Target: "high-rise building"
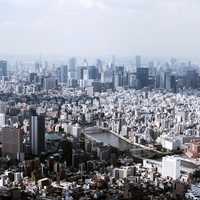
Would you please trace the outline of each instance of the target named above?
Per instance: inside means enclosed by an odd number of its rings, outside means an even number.
[[[75,79],[76,79],[76,57],[75,59],[74,57],[70,59],[69,62],[69,70],[68,68],[69,72],[69,79],[72,79],[70,80]]]
[[[7,107],[6,102],[0,101],[0,113],[6,113]]]
[[[55,74],[57,79],[60,84],[61,80],[61,67],[58,67],[56,70]]]
[[[119,66],[115,68],[114,77],[114,86],[117,87],[123,87],[124,81],[124,66]]]
[[[62,83],[67,83],[68,81],[68,66],[67,65],[63,65],[62,67],[61,65],[61,72],[60,76],[61,74],[60,78]]]
[[[177,76],[173,75],[171,77],[171,88],[172,92],[176,93],[177,91],[177,86],[176,77]]]
[[[171,73],[169,72],[165,72],[165,88],[168,90],[170,90],[172,86],[171,85]]]
[[[140,68],[141,66],[141,56],[137,55],[136,58],[136,68]]]
[[[40,73],[41,71],[41,66],[40,62],[36,62],[35,65],[35,73]]]
[[[96,65],[100,73],[101,72],[103,71],[103,64],[101,60],[99,59],[97,59],[97,61]]]
[[[7,61],[3,60],[1,60],[0,63],[0,79],[2,79],[6,77],[7,75]]]
[[[148,68],[140,67],[141,68],[137,68],[136,74],[137,84],[137,89],[141,89],[148,86],[149,82],[149,70]]]
[[[82,68],[82,74],[81,72],[82,76],[82,79],[86,81],[89,80],[89,72],[87,68]]]
[[[129,76],[129,87],[132,88],[136,88],[136,75],[134,73],[130,73]]]
[[[188,70],[185,75],[185,84],[186,88],[190,88],[195,89],[198,87],[198,74],[196,70],[190,69],[192,70]]]
[[[0,141],[2,144],[2,153],[5,157],[5,155],[9,155],[11,158],[16,159],[18,155],[18,154],[22,153],[23,149],[22,147],[23,135],[22,129],[6,127],[5,127],[0,130]]]
[[[176,79],[175,75],[174,75],[169,71],[160,71],[160,73],[158,77],[159,81],[157,83],[157,87],[160,88],[164,89],[171,90],[174,92],[176,92]]]
[[[40,116],[36,115],[31,117],[31,146],[32,154],[35,155],[40,155],[45,149],[45,118],[44,116]]]
[[[112,83],[113,81],[113,73],[112,69],[108,69],[102,72],[101,73],[101,82],[104,83]]]
[[[5,113],[0,113],[0,128],[5,127],[5,122],[6,124],[5,119]]]
[[[164,178],[169,177],[175,180],[180,178],[181,161],[179,157],[173,156],[166,156],[168,157],[163,157],[162,162],[162,177]]]
[[[88,66],[88,75],[90,80],[98,80],[100,76],[99,73],[98,68],[95,66]]]
[[[46,90],[47,91],[52,89],[56,89],[57,85],[57,81],[56,78],[52,77],[45,77],[44,80],[43,86],[44,90]]]
[[[37,83],[39,78],[38,79],[37,73],[30,73],[29,78],[30,83]]]

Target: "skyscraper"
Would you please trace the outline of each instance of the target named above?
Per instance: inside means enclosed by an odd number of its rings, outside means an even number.
[[[3,60],[1,60],[0,63],[0,79],[2,79],[6,77],[7,75],[7,61]]]
[[[0,128],[5,127],[6,122],[6,118],[5,113],[0,113]]]
[[[70,80],[75,79],[76,79],[76,58],[71,58],[69,61],[69,70],[68,68],[69,72],[69,79],[72,79]]]
[[[4,127],[0,129],[0,141],[2,144],[2,154],[4,155],[8,155],[12,157],[10,158],[16,159],[18,154],[22,153],[23,149],[22,148],[22,139],[23,141],[22,133],[23,135],[22,129],[18,128]]]
[[[114,77],[114,86],[117,87],[123,87],[123,86],[124,80],[123,82],[124,78],[124,73],[125,69],[124,71],[124,66],[118,66],[115,68]]]
[[[136,68],[140,68],[141,66],[141,56],[136,56]]]
[[[31,117],[31,146],[32,154],[35,155],[40,155],[45,149],[45,118],[44,116],[40,116],[36,115]]]
[[[68,81],[68,66],[67,65],[63,65],[62,67],[61,65],[61,82],[63,83],[67,83]]]
[[[99,73],[98,68],[95,66],[88,66],[88,73],[89,79],[94,80],[98,80],[100,76]]]
[[[179,157],[175,156],[167,156],[162,158],[162,177],[169,177],[175,179],[175,180],[180,178],[181,161]]]
[[[149,82],[149,69],[147,68],[142,67],[144,68],[137,68],[136,74],[137,84],[137,88],[140,89],[144,88],[144,87],[148,86]]]
[[[45,77],[44,80],[43,86],[44,90],[48,91],[49,90],[58,88],[57,87],[57,79],[54,77]]]
[[[191,69],[187,71],[185,75],[185,82],[186,88],[190,88],[195,89],[198,87],[198,74],[196,70],[195,69]]]
[[[40,73],[41,69],[41,64],[38,62],[36,62],[35,65],[35,73]]]

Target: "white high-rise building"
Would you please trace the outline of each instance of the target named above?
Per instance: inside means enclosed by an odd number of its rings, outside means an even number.
[[[179,157],[175,156],[165,156],[167,157],[163,157],[162,162],[162,177],[165,178],[169,177],[174,179],[175,180],[180,178],[181,172],[180,174],[181,166],[181,161]]]
[[[5,113],[0,113],[0,128],[5,127]]]
[[[75,137],[80,137],[81,133],[81,129],[79,125],[77,123],[76,125],[72,127],[72,135]]]

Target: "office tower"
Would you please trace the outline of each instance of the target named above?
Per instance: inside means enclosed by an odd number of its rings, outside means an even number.
[[[72,88],[74,88],[78,87],[78,81],[75,79],[70,79],[68,83],[68,86]]]
[[[0,101],[0,113],[6,113],[7,107],[6,102],[2,101]]]
[[[157,88],[167,89],[168,90],[172,90],[172,92],[176,92],[176,79],[175,75],[174,75],[169,71],[161,71],[159,75],[159,76],[156,77],[160,80],[157,81]]]
[[[172,92],[176,93],[177,92],[177,88],[176,77],[177,76],[173,75],[171,77],[171,88]]]
[[[115,72],[114,75],[114,84],[115,88],[120,87],[122,87],[123,81],[122,76],[119,74]]]
[[[165,89],[166,87],[166,72],[162,70],[161,72],[160,70],[159,79],[159,88]]]
[[[136,68],[140,68],[141,66],[141,56],[136,56]]]
[[[88,69],[88,78],[91,80],[98,80],[100,76],[99,73],[98,68],[95,66],[89,66]]]
[[[68,66],[66,65],[62,65],[64,66],[61,66],[60,70],[61,68],[61,77],[60,78],[62,83],[67,83],[68,81]]]
[[[87,68],[82,68],[82,72],[81,73],[82,79],[86,81],[89,80],[89,72]]]
[[[30,83],[37,83],[39,79],[37,75],[37,73],[30,73],[29,79]]]
[[[70,59],[69,62],[69,70],[68,68],[69,72],[68,71],[69,74],[69,79],[76,79],[76,57],[75,59],[74,57]]]
[[[72,135],[77,138],[79,138],[81,134],[81,127],[77,124],[73,126],[72,127]]]
[[[78,66],[77,68],[76,77],[77,75],[77,80],[79,80],[83,79],[82,73],[82,69],[83,67],[82,66]]]
[[[100,72],[104,71],[103,70],[103,64],[101,60],[99,59],[97,59],[97,63],[96,64],[97,68],[99,71]]]
[[[169,72],[165,72],[165,88],[168,90],[172,89],[171,88],[171,73]]]
[[[56,70],[55,75],[56,73],[56,77],[59,83],[61,82],[61,67],[58,67]]]
[[[2,144],[2,153],[5,157],[5,155],[9,155],[11,158],[16,159],[18,155],[18,154],[22,153],[23,148],[22,150],[23,133],[21,129],[6,127],[5,127],[0,130],[0,141]]]
[[[160,73],[156,73],[155,78],[155,88],[160,88],[161,83],[160,82],[161,78]]]
[[[110,66],[111,69],[114,70],[116,63],[116,59],[114,55],[113,54]]]
[[[35,155],[40,155],[45,149],[45,118],[46,117],[42,116],[34,115],[36,116],[31,116],[31,146],[32,154]]]
[[[149,69],[147,68],[143,68],[139,67],[141,68],[137,68],[136,74],[137,84],[137,89],[141,89],[148,86],[149,82]]]
[[[124,78],[124,66],[119,66],[115,68],[114,77],[114,86],[117,87],[123,87],[124,80],[123,82]]]
[[[5,127],[5,113],[0,113],[0,128]]]
[[[165,89],[170,90],[172,90],[172,92],[176,92],[176,79],[175,75],[173,75],[169,72],[165,72],[165,85],[164,83]]]
[[[47,90],[56,89],[57,85],[57,81],[56,78],[52,77],[45,77],[44,79],[43,86],[44,90],[49,91]]]
[[[105,71],[101,72],[101,82],[104,83],[112,83],[113,81],[113,73],[112,69],[106,69]]]
[[[123,85],[124,87],[128,87],[129,85],[129,73],[128,72],[124,72],[123,81]]]
[[[134,73],[130,73],[129,76],[129,87],[132,88],[136,88],[136,75]]]
[[[36,62],[35,65],[35,73],[40,73],[41,69],[41,64],[38,62]]]
[[[198,87],[198,74],[196,70],[192,69],[190,70],[188,70],[185,75],[185,84],[186,88],[190,88],[195,89]]]
[[[162,160],[162,177],[164,178],[169,177],[175,180],[180,178],[181,162],[180,158],[175,156],[166,156],[168,157],[163,157]]]
[[[78,66],[77,69],[77,80],[83,80],[87,79],[88,81],[88,71],[87,67],[83,66]]]
[[[69,140],[63,140],[61,146],[62,146],[64,159],[66,162],[67,166],[71,166],[72,164],[72,153],[73,145],[71,141]]]
[[[3,60],[1,60],[0,63],[0,78],[1,80],[5,78],[7,75],[7,61]]]

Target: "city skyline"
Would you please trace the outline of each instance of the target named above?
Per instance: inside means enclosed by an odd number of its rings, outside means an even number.
[[[200,58],[199,54],[200,44],[199,40],[200,0],[51,0],[0,0],[0,127],[0,200],[134,200],[200,200]]]
[[[200,47],[198,40],[198,36],[200,32],[198,25],[200,15],[198,11],[200,6],[200,2],[196,0],[188,1],[170,0],[166,2],[159,0],[153,1],[141,0],[127,1],[99,0],[71,0],[63,1],[45,0],[41,1],[37,0],[32,1],[18,0],[2,0],[0,3],[1,16],[0,14],[1,27],[0,25],[1,36],[0,40],[1,44],[0,51],[1,54],[44,54],[65,55],[96,56],[110,54],[125,56],[134,55],[138,54],[152,56],[198,57],[198,50]]]

